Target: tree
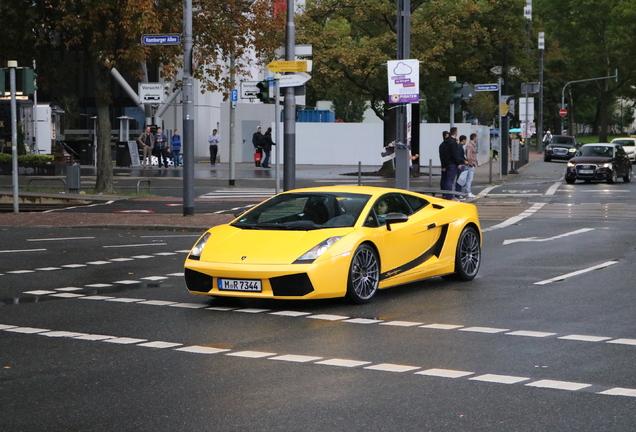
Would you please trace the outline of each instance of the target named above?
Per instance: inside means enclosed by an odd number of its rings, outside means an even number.
[[[138,78],[143,74],[142,64],[148,61],[163,65],[163,74],[168,79],[174,79],[182,61],[181,47],[149,47],[140,45],[141,34],[182,33],[182,0],[14,0],[0,4],[0,20],[3,30],[0,46],[3,55],[18,55],[26,61],[36,58],[39,63],[39,86],[53,86],[56,77],[67,78],[60,70],[77,67],[77,63],[69,64],[75,57],[67,54],[79,54],[80,64],[86,65],[91,78],[97,112],[97,178],[95,188],[98,192],[112,192],[113,187],[110,132],[111,80],[111,69],[116,68]],[[250,61],[247,55],[250,49],[258,58],[261,54],[273,52],[272,46],[280,47],[281,39],[275,40],[284,21],[284,14],[274,17],[274,0],[234,0],[219,2],[212,0],[193,0],[196,11],[193,25],[196,31],[194,56],[195,76],[203,80],[205,90],[230,90],[225,62],[231,54],[236,60],[235,73],[247,73],[246,68]]]

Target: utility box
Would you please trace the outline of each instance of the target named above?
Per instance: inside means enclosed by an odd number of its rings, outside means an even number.
[[[80,191],[81,185],[81,179],[80,166],[76,164],[66,166],[66,186],[68,191],[72,193],[76,193]]]

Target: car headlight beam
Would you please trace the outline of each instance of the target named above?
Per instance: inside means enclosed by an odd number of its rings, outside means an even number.
[[[297,259],[294,263],[299,264],[307,264],[312,262],[322,255],[325,251],[344,236],[335,236],[327,239],[312,248]]]
[[[197,242],[191,250],[189,255],[189,259],[195,260],[199,260],[203,250],[204,249],[207,242],[210,237],[210,233],[206,232]]]

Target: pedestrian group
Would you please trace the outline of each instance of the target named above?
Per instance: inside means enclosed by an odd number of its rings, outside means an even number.
[[[474,177],[475,169],[478,165],[477,156],[477,135],[472,133],[468,142],[466,135],[457,136],[458,132],[456,127],[452,127],[449,132],[443,131],[443,140],[439,147],[439,153],[441,168],[440,189],[444,191],[449,191],[462,192],[464,187],[468,198],[476,198],[471,189]],[[457,201],[465,201],[464,197],[458,194],[442,194],[445,199]]]

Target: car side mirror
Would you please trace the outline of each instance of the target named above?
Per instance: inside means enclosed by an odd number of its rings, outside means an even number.
[[[403,223],[408,221],[408,216],[402,213],[393,212],[387,214],[385,220],[386,225],[388,230],[391,231],[391,225],[397,223]]]

